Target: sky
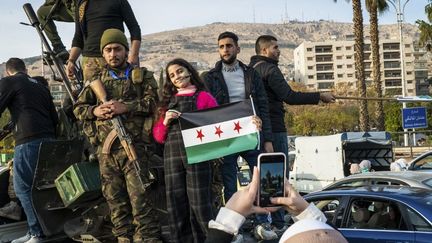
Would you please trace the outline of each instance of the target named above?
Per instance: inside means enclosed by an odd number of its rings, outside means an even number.
[[[217,22],[272,23],[270,24],[280,23],[285,19],[302,21],[325,20],[330,20],[338,22],[352,22],[352,6],[344,0],[340,0],[336,3],[331,0],[210,0],[129,0],[139,24],[143,34],[155,33],[163,31],[204,25]],[[10,57],[18,57],[22,58],[40,55],[41,51],[41,44],[37,32],[31,27],[20,24],[20,22],[29,22],[22,8],[23,4],[30,2],[35,10],[43,4],[44,0],[1,0],[0,11],[0,63],[4,62]],[[405,8],[405,23],[413,23],[418,19],[425,19],[424,10],[427,0],[409,0]],[[74,31],[74,24],[57,22],[60,36],[69,50]],[[396,11],[392,6],[389,11],[380,17],[380,24],[389,24],[396,23]],[[364,12],[364,22],[368,22],[367,12]],[[408,0],[400,0],[402,4]],[[365,7],[363,3],[363,11]]]

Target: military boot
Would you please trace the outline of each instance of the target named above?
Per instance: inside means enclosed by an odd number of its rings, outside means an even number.
[[[54,46],[54,50],[53,50],[55,54],[56,58],[60,59],[64,64],[66,63],[69,58],[69,52],[68,52],[63,44],[60,44],[56,45],[52,45]]]
[[[19,206],[17,202],[13,201],[10,201],[10,202],[1,208],[0,209],[0,217],[8,218],[14,220],[19,221],[21,218],[22,209],[21,206]]]

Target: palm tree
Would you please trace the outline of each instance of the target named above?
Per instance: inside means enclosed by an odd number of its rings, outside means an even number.
[[[352,0],[353,12],[354,35],[355,37],[354,52],[356,74],[357,82],[357,86],[360,97],[366,97],[366,90],[364,60],[364,47],[363,24],[363,17],[362,13],[361,0]],[[369,116],[367,108],[367,100],[359,100],[359,126],[361,131],[369,131]],[[344,0],[348,2],[350,0]],[[337,0],[332,1],[337,2]]]
[[[425,13],[427,17],[428,21],[428,22],[421,20],[417,20],[416,22],[419,28],[420,32],[419,45],[422,46],[426,46],[429,52],[430,51],[432,50],[431,41],[432,43],[432,25],[429,23],[432,23],[432,1],[430,0],[429,1],[429,2],[425,7]]]
[[[382,89],[380,60],[379,47],[379,41],[378,18],[378,12],[382,13],[388,10],[389,6],[386,0],[366,0],[366,8],[369,13],[370,17],[370,30],[371,48],[372,66],[372,70],[373,86],[377,97],[380,98],[382,97]],[[385,131],[385,117],[383,105],[383,101],[379,100],[375,107],[376,126],[379,131]]]

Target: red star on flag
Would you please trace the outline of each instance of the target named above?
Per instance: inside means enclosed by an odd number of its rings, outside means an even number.
[[[238,121],[239,122],[234,122],[235,128],[234,126],[234,130],[238,132],[239,133],[240,133],[240,129],[242,129],[241,125],[240,127],[240,122]]]
[[[202,143],[202,138],[205,137],[203,133],[202,134],[202,129],[198,130],[196,130],[197,132],[197,139],[198,137],[201,141]]]
[[[219,136],[220,139],[221,135],[223,132],[220,127],[221,127],[219,124],[218,128],[216,125],[215,127],[216,131],[215,134]]]

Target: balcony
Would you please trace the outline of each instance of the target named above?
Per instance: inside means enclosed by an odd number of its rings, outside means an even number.
[[[327,45],[325,46],[315,46],[315,53],[332,53],[332,45]]]
[[[317,55],[316,58],[316,62],[332,62],[333,60],[333,56],[331,55]]]

